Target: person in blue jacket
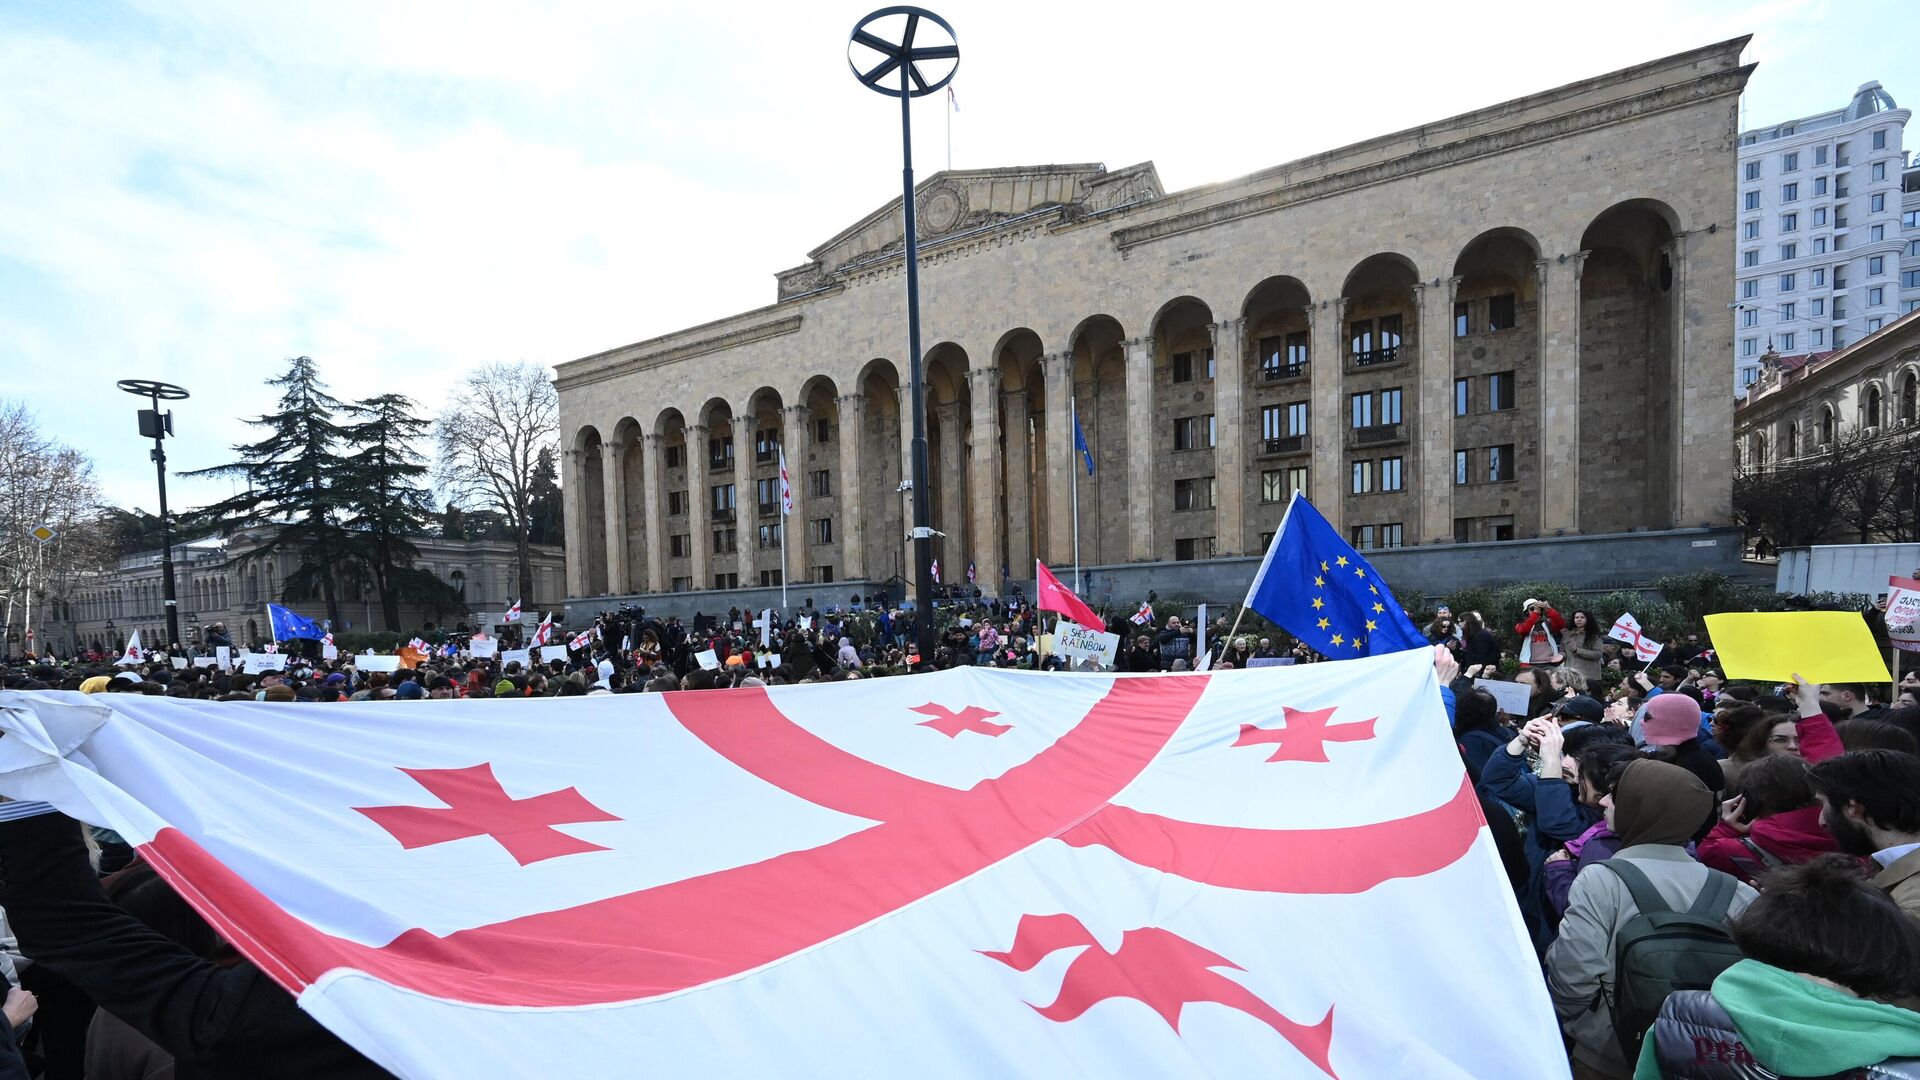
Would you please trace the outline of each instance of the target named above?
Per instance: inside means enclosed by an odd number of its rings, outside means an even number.
[[[1550,920],[1545,915],[1543,867],[1549,855],[1587,831],[1601,816],[1599,811],[1580,802],[1577,791],[1578,762],[1565,754],[1565,734],[1551,716],[1530,720],[1518,735],[1487,759],[1481,775],[1481,788],[1488,794],[1528,814],[1530,824],[1523,847],[1530,869],[1527,885],[1519,897],[1520,908],[1537,948],[1543,952],[1551,940]],[[1529,767],[1528,750],[1536,750],[1541,765],[1538,775]]]

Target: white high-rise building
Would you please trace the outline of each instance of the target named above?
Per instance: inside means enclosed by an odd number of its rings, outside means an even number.
[[[1861,86],[1847,107],[1740,134],[1735,295],[1730,309],[1735,322],[1736,393],[1742,394],[1758,377],[1762,357],[1770,352],[1783,357],[1827,352],[1856,340],[1920,305],[1920,167],[1909,171],[1902,141],[1909,115],[1874,81]]]

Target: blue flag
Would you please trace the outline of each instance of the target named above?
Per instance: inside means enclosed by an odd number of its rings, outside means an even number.
[[[1088,446],[1083,430],[1078,419],[1076,407],[1073,415],[1075,447],[1082,457],[1089,477],[1094,475],[1095,470],[1093,457]]]
[[[1249,589],[1244,605],[1274,622],[1310,648],[1332,659],[1378,655],[1427,645],[1377,573],[1332,527],[1302,494],[1295,492],[1281,525]]]
[[[273,639],[277,641],[296,639],[308,639],[319,640],[325,637],[325,631],[313,621],[299,615],[280,605],[268,604],[268,611]]]

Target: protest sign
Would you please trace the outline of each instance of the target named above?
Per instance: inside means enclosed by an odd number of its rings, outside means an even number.
[[[186,670],[189,666],[189,662],[187,658],[179,657],[170,657],[170,666],[175,670]]]
[[[401,658],[396,655],[385,655],[363,654],[354,658],[355,667],[362,672],[395,672],[399,670]]]
[[[544,663],[555,661],[564,661],[568,658],[569,650],[567,645],[547,645],[540,648],[540,660]]]
[[[532,653],[530,649],[504,650],[498,656],[503,669],[506,665],[518,662],[524,669],[532,664]]]
[[[193,666],[201,668],[208,668],[213,667],[218,663],[218,659],[214,657],[207,657],[203,656],[193,658]]]
[[[1705,622],[1726,678],[1782,682],[1798,674],[1811,683],[1861,682],[1886,683],[1893,681],[1862,614],[1854,611],[1798,611],[1794,612],[1743,612],[1706,615]]]
[[[694,657],[701,667],[715,670],[721,666],[715,650],[709,649],[697,652]]]
[[[499,642],[495,639],[476,636],[469,643],[470,655],[475,658],[491,658],[497,655],[499,650]]]
[[[1075,659],[1093,659],[1110,668],[1117,660],[1119,645],[1119,635],[1063,621],[1057,628],[1055,636],[1055,650],[1059,655]]]
[[[1486,690],[1494,696],[1499,710],[1515,717],[1530,719],[1531,687],[1516,682],[1476,678],[1474,682],[1475,687]]]
[[[328,661],[337,660],[340,654],[337,646],[330,643],[323,643],[322,648],[322,653],[323,659]]]
[[[271,670],[285,670],[288,658],[286,654],[243,652],[241,657],[244,673],[257,674]]]
[[[220,669],[224,671],[230,670],[233,664],[232,651],[231,647],[224,645],[216,647],[215,654]]]
[[[761,653],[756,655],[757,666],[761,668],[780,668],[782,657],[777,653]]]
[[[1889,587],[1884,615],[1890,643],[1896,648],[1911,652],[1920,652],[1920,581],[1895,575],[1889,577]]]
[[[1254,657],[1249,659],[1247,665],[1248,669],[1257,668],[1283,666],[1292,666],[1295,662],[1295,658],[1290,657]]]

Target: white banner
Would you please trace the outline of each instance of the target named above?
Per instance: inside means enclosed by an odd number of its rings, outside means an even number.
[[[395,672],[399,670],[401,658],[396,655],[385,655],[364,654],[354,657],[354,665],[359,672]]]
[[[656,1075],[714,1077],[1222,1077],[1566,1080],[1560,1035],[1511,892],[1448,730],[1428,652],[1420,650],[1256,674],[1066,675],[975,668],[835,685],[570,699],[356,703],[277,711],[139,695],[1,692],[0,795],[49,801],[69,815],[118,831],[308,1013],[401,1078],[609,1076],[632,1072],[638,1047]]]
[[[545,663],[557,660],[564,661],[568,659],[569,653],[569,647],[565,645],[549,645],[540,647],[539,653],[541,662]]]
[[[243,672],[250,674],[258,674],[268,671],[284,671],[288,662],[288,654],[243,652],[241,658]]]
[[[505,666],[516,662],[522,665],[523,669],[531,665],[531,658],[532,654],[530,649],[518,649],[514,650],[505,650],[498,655],[503,671]]]
[[[491,658],[498,654],[498,639],[475,637],[469,642],[469,650],[471,657],[480,659]]]
[[[230,671],[233,665],[233,650],[228,645],[216,646],[215,653],[219,668],[223,671]]]

